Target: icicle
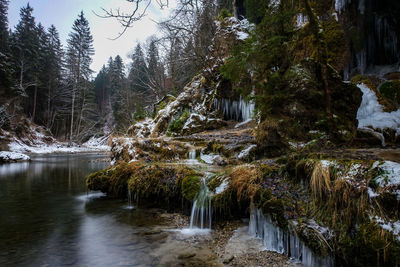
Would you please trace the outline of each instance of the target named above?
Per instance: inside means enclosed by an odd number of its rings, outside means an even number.
[[[284,254],[302,263],[302,266],[311,267],[323,266],[332,267],[334,266],[334,260],[330,257],[325,258],[314,254],[298,237],[295,233],[285,231],[274,224],[269,216],[264,216],[261,210],[256,208],[251,203],[250,210],[249,234],[259,238],[263,241],[265,249]]]

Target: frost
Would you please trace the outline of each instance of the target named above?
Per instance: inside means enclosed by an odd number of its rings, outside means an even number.
[[[379,195],[377,193],[372,190],[374,189],[368,188],[368,193],[370,199],[371,197],[371,199],[376,197]]]
[[[30,159],[30,157],[24,154],[20,153],[11,152],[7,151],[0,151],[0,162],[5,161],[5,162],[16,161],[29,161]]]

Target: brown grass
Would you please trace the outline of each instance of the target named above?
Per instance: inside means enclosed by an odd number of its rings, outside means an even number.
[[[320,163],[319,161],[315,163],[311,176],[310,185],[312,191],[315,197],[320,197],[318,198],[322,199],[331,192],[331,177],[329,167],[325,166],[323,166],[321,162]]]
[[[237,192],[237,196],[239,200],[242,200],[248,198],[252,200],[256,194],[261,188],[260,181],[261,173],[259,173],[258,169],[254,167],[250,166],[239,166],[234,169],[230,174],[233,188],[235,188]]]

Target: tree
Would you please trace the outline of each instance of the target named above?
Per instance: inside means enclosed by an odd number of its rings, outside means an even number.
[[[63,60],[64,54],[58,32],[54,25],[51,25],[48,31],[46,42],[46,53],[43,64],[46,66],[43,73],[43,79],[42,83],[44,88],[46,101],[44,106],[45,108],[45,113],[43,117],[44,123],[48,129],[51,129],[57,115],[63,112],[62,110],[66,103],[65,91],[62,88],[63,77],[62,77],[64,62]]]
[[[67,53],[67,66],[69,77],[69,84],[71,87],[71,91],[70,134],[69,139],[71,144],[74,137],[79,135],[81,131],[82,121],[86,111],[89,111],[88,106],[88,99],[90,88],[90,84],[89,80],[91,76],[92,72],[90,65],[92,61],[92,56],[94,55],[93,38],[90,32],[89,24],[84,15],[83,10],[73,24],[72,31],[69,35]],[[75,122],[75,117],[77,115],[77,119]],[[94,128],[92,124],[90,128]]]
[[[147,49],[148,75],[149,83],[148,81],[148,86],[151,91],[155,97],[155,102],[158,102],[162,98],[165,93],[165,71],[159,55],[159,50],[157,44],[158,39],[151,38]]]
[[[37,27],[35,23],[35,19],[32,14],[33,9],[28,3],[26,7],[21,8],[20,13],[20,20],[16,27],[11,39],[13,59],[16,71],[16,78],[18,81],[18,88],[21,96],[29,96],[27,105],[25,105],[25,110],[28,115],[34,116],[35,110],[34,96],[37,91],[37,87],[39,51],[39,36]]]
[[[0,0],[0,105],[5,103],[9,101],[9,98],[12,98],[13,94],[11,89],[12,85],[12,65],[10,64],[9,45],[8,18],[7,20],[8,10],[8,0]]]

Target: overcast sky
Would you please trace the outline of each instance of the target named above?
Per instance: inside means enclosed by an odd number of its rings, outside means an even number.
[[[97,73],[107,61],[110,56],[114,57],[119,54],[123,59],[125,64],[129,62],[128,55],[134,48],[138,41],[143,43],[150,36],[158,32],[157,25],[151,20],[159,20],[160,18],[167,17],[169,10],[162,10],[156,5],[151,6],[146,17],[140,21],[135,23],[134,27],[129,29],[123,36],[113,41],[108,38],[115,38],[122,29],[118,22],[113,19],[106,19],[96,16],[93,12],[102,14],[102,7],[108,10],[112,8],[121,8],[122,11],[129,12],[132,8],[131,4],[124,0],[20,0],[13,0],[9,2],[9,25],[13,30],[19,19],[20,8],[24,6],[29,2],[34,9],[33,13],[37,23],[40,22],[47,28],[53,23],[60,33],[60,37],[65,47],[69,32],[70,32],[74,21],[82,9],[89,23],[94,40],[95,54],[93,58],[92,69]]]

